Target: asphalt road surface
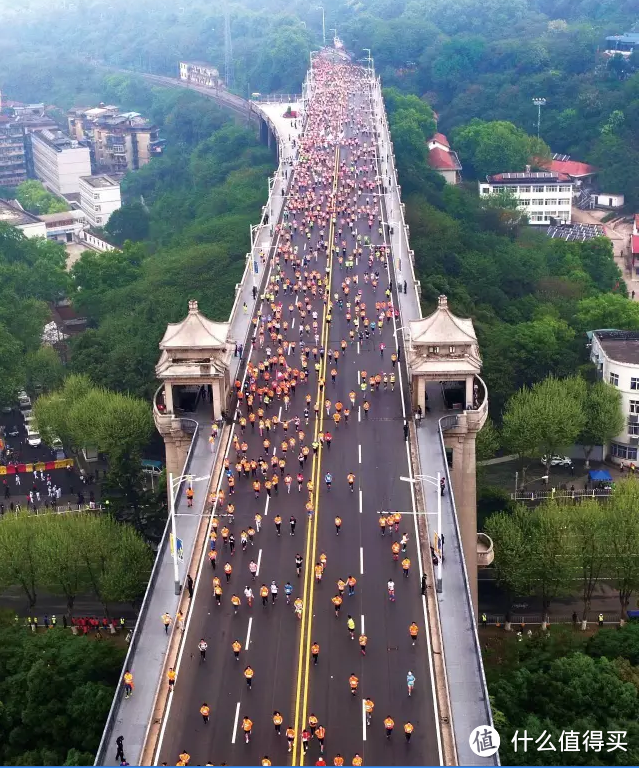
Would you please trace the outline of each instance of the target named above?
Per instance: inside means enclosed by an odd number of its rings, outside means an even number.
[[[308,363],[308,383],[299,383],[288,407],[277,395],[264,417],[278,415],[281,421],[299,416],[306,447],[328,430],[334,437],[304,462],[302,492],[296,487],[301,442],[292,420],[286,436],[281,424],[269,434],[270,444],[266,450],[257,428],[235,433],[248,444],[247,458],[286,457],[285,475],[280,477],[279,492],[267,498],[263,483],[256,499],[251,478],[237,477],[233,496],[224,480],[225,501],[235,504],[235,522],[220,516],[219,530],[227,524],[237,539],[233,556],[218,538],[216,570],[204,558],[165,724],[156,761],[174,766],[183,750],[190,754],[192,764],[260,765],[266,755],[273,765],[315,765],[321,751],[317,738],[311,738],[308,753],[303,754],[301,732],[312,714],[326,730],[324,759],[331,766],[338,753],[349,766],[357,753],[366,765],[419,765],[440,763],[432,691],[432,674],[425,629],[425,604],[420,591],[420,567],[410,487],[398,479],[409,472],[402,397],[407,381],[402,358],[394,368],[390,357],[396,350],[394,330],[402,318],[392,318],[359,343],[348,336],[357,313],[377,321],[376,302],[385,302],[392,268],[361,240],[363,251],[349,271],[339,260],[343,240],[348,255],[357,247],[357,232],[379,246],[387,233],[378,234],[377,186],[358,195],[357,207],[369,205],[375,216],[369,230],[367,213],[358,213],[352,234],[340,215],[340,205],[357,194],[347,184],[376,183],[376,159],[372,150],[353,158],[351,138],[371,144],[369,87],[358,81],[352,68],[317,73],[318,94],[312,103],[293,185],[312,169],[302,192],[307,210],[291,211],[278,244],[286,249],[287,232],[292,246],[311,258],[297,277],[289,259],[280,258],[280,286],[305,280],[304,271],[318,273],[316,285],[328,274],[332,299],[337,293],[344,305],[333,304],[329,323],[321,289],[313,295],[311,276],[306,290],[278,291],[274,303],[281,303],[284,340],[297,342],[296,350],[285,349],[288,366],[300,368],[300,323],[311,325],[316,311],[320,341],[315,343],[313,328],[302,336],[307,346],[341,351],[341,340],[348,342],[336,365],[318,354],[319,376],[312,351]],[[308,238],[301,223],[311,204],[332,211],[331,191],[338,201],[335,222],[316,223]],[[395,388],[361,391],[360,372],[396,374]],[[379,510],[404,511],[398,533],[380,535]],[[345,591],[338,618],[332,602],[338,579],[356,578],[354,596]],[[256,513],[263,515],[262,528],[244,553],[240,545],[240,531],[252,525]],[[249,360],[255,366],[278,347],[267,335],[262,348],[258,339]],[[274,580],[279,588],[276,604],[262,605],[258,590]],[[390,544],[408,533],[407,553],[394,563]],[[375,706],[370,727],[365,725],[362,697],[372,698]],[[336,402],[351,410],[348,422],[333,423]],[[221,577],[222,597],[219,607],[212,594],[212,576]],[[313,574],[321,552],[328,557],[320,583]],[[305,293],[310,301],[305,317],[287,307],[299,300],[303,309]],[[253,723],[250,741],[246,744],[241,724],[246,715]],[[409,698],[405,679],[410,669],[416,677],[415,692]],[[285,731],[290,726],[297,732],[293,750],[288,752]],[[282,734],[277,735],[272,719],[275,709],[283,714]],[[389,715],[396,724],[391,738],[386,737],[383,721]],[[263,302],[258,329],[273,311],[268,302]],[[205,662],[200,658],[197,644],[203,637],[209,645]],[[205,723],[198,711],[204,702],[211,708],[210,722]],[[256,599],[250,609],[242,593],[249,584]],[[388,599],[387,580],[395,579],[396,601]],[[411,564],[408,578],[403,578],[401,560],[408,555]],[[349,677],[353,674],[360,680],[356,695],[350,693]],[[243,671],[248,664],[255,671],[250,690]],[[420,629],[415,646],[408,627],[414,620]],[[303,599],[302,619],[296,617],[292,601]],[[303,415],[307,393],[311,395],[309,425]],[[284,585],[289,580],[295,589],[287,606]],[[318,665],[311,660],[311,644],[320,645]],[[293,437],[297,442],[283,455],[282,440]],[[251,582],[249,561],[260,565],[256,580]],[[365,657],[360,651],[359,636],[363,632],[368,639]],[[243,645],[237,662],[231,648],[235,639]],[[303,555],[302,575],[296,576],[295,556]],[[363,276],[378,271],[376,290]],[[231,600],[234,593],[243,601],[235,616]],[[405,739],[404,723],[414,725],[411,741]],[[355,621],[354,641],[347,628],[347,615]],[[297,517],[295,535],[290,535],[289,516]],[[227,584],[223,566],[231,562],[233,571]],[[289,472],[293,479],[290,495],[283,481]],[[236,449],[230,445],[230,468],[235,467]],[[318,244],[337,242],[336,254]],[[274,516],[282,517],[281,536],[277,535]],[[349,295],[343,293],[343,280],[350,276]],[[328,471],[333,479],[330,491],[323,480]],[[335,524],[336,514],[344,521],[337,536]],[[310,499],[314,514],[308,519],[305,505]],[[278,275],[278,261],[272,266],[271,281]],[[354,304],[359,289],[364,310]],[[364,397],[371,404],[368,416],[363,409]],[[313,413],[316,401],[322,404],[317,419]],[[345,77],[352,80],[347,90],[340,87]],[[355,474],[352,492],[346,478]],[[348,300],[353,320],[346,318]],[[352,407],[349,392],[357,393]],[[284,368],[277,363],[271,375]],[[240,413],[247,415],[246,400]]]

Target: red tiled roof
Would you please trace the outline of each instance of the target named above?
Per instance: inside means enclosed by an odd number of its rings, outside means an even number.
[[[633,235],[632,238],[632,251],[633,255],[638,255],[639,257],[639,235]]]
[[[635,214],[634,220],[634,224],[638,231],[639,231],[639,214]]]
[[[537,160],[537,164],[542,168],[555,172],[568,174],[573,177],[581,177],[597,173],[598,168],[583,162],[568,160]]]
[[[433,136],[431,140],[431,141],[435,141],[443,145],[444,146],[449,147],[450,145],[446,136],[440,132],[436,132]]]
[[[431,167],[436,170],[461,170],[461,165],[455,152],[444,150],[438,147],[435,147],[430,150],[428,160]]]

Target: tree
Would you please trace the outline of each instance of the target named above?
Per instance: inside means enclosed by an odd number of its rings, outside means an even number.
[[[133,202],[123,206],[112,213],[105,227],[107,234],[117,245],[122,246],[126,240],[137,241],[146,240],[149,234],[150,216],[146,207],[140,202]]]
[[[65,368],[60,359],[59,355],[53,347],[43,346],[28,354],[25,359],[27,390],[34,393],[46,393],[60,386],[64,378]]]
[[[493,422],[489,417],[476,437],[476,457],[477,461],[483,461],[492,458],[499,449],[500,445],[500,435]]]
[[[470,123],[455,130],[452,135],[453,143],[463,160],[471,164],[477,177],[482,179],[486,176],[502,172],[522,171],[530,161],[532,150],[550,158],[550,151],[548,147],[535,141],[512,123],[505,121],[492,121],[488,122],[475,118]]]
[[[598,381],[586,388],[585,399],[583,406],[585,418],[584,426],[577,441],[584,446],[584,452],[586,459],[586,468],[589,468],[589,457],[595,445],[605,445],[623,430],[625,423],[622,407],[622,400],[621,393],[614,387],[605,381]]]
[[[7,586],[14,585],[19,586],[26,596],[29,609],[33,608],[37,599],[37,588],[41,581],[42,570],[34,528],[33,522],[40,522],[35,518],[30,518],[27,513],[9,517],[0,523],[0,583]]]
[[[639,507],[639,481],[632,478],[616,485],[608,506],[606,518],[607,528],[607,542],[610,550],[609,567],[613,582],[619,593],[621,621],[625,620],[631,596],[639,587],[639,531],[639,517],[636,512]]]
[[[594,499],[583,499],[578,505],[566,507],[564,510],[567,516],[573,550],[572,556],[581,574],[583,607],[582,621],[586,622],[589,614],[593,593],[599,581],[609,554],[605,545],[607,534],[607,510]]]
[[[17,188],[16,193],[17,199],[24,209],[31,213],[38,215],[64,212],[69,210],[68,204],[63,200],[53,195],[46,190],[41,182],[34,180],[29,180],[21,183]]]
[[[528,556],[528,543],[524,537],[523,529],[519,523],[519,507],[513,515],[500,512],[491,515],[486,521],[484,529],[493,541],[495,558],[493,566],[497,582],[506,589],[510,602],[513,596],[520,594],[528,594],[530,585],[526,577],[526,571],[521,568],[521,564]]]
[[[63,594],[67,603],[67,616],[72,617],[75,600],[78,594],[89,590],[90,584],[78,553],[82,529],[92,524],[90,516],[82,515],[61,514],[63,515],[44,515],[39,524],[36,536],[41,572],[39,577],[54,593]]]
[[[630,300],[626,296],[615,293],[608,293],[582,299],[578,303],[574,324],[582,332],[608,328],[616,328],[626,330],[639,330],[639,304]]]
[[[560,380],[551,376],[529,389],[523,388],[508,401],[504,415],[502,433],[505,445],[520,457],[540,455],[545,456],[546,476],[550,475],[551,458],[574,443],[584,424],[583,398],[586,382],[577,378]]]

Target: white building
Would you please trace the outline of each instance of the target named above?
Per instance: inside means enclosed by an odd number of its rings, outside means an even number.
[[[71,139],[60,131],[44,130],[31,132],[30,137],[33,160],[33,169],[36,177],[54,194],[61,195],[79,192],[80,177],[90,175],[91,169],[90,148],[81,143]]]
[[[626,422],[625,428],[609,445],[604,447],[604,454],[609,455],[612,461],[618,463],[622,461],[637,462],[639,441],[639,332],[612,330],[598,330],[588,334],[591,338],[591,360],[596,366],[599,377],[619,390],[622,397],[622,408]]]
[[[508,189],[517,199],[521,210],[527,214],[529,223],[537,225],[547,225],[551,223],[551,218],[561,223],[570,224],[573,189],[573,182],[567,174],[555,172],[532,172],[528,169],[524,172],[502,173],[487,177],[486,182],[479,182],[479,196],[486,196]]]
[[[180,79],[189,82],[207,87],[213,87],[217,88],[221,83],[218,69],[212,65],[204,62],[180,62]]]
[[[599,192],[591,195],[590,208],[611,209],[622,208],[625,203],[624,194]]]
[[[79,189],[80,193],[80,205],[82,210],[86,215],[90,225],[96,227],[101,227],[105,225],[113,212],[121,207],[121,199],[120,184],[109,175],[100,175],[92,176],[88,175],[81,177]]]
[[[25,211],[17,201],[12,201],[0,200],[0,222],[14,227],[18,229],[27,237],[47,237],[47,232],[45,223],[35,216]]]
[[[39,215],[37,218],[45,224],[47,239],[65,243],[71,243],[78,240],[83,229],[88,224],[86,214],[81,210],[72,210],[65,212]]]

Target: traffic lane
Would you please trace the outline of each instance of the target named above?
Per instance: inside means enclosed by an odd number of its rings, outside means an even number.
[[[186,639],[186,649],[176,685],[171,719],[172,733],[167,730],[162,751],[163,759],[169,762],[173,756],[174,733],[179,735],[188,751],[198,760],[232,760],[231,764],[244,764],[262,757],[267,746],[273,752],[279,744],[270,719],[275,708],[292,719],[292,713],[288,711],[296,666],[297,624],[292,605],[286,606],[283,587],[288,579],[295,587],[300,583],[295,571],[295,555],[303,540],[305,520],[298,514],[303,494],[273,496],[268,515],[264,515],[262,531],[255,537],[256,544],[243,553],[239,545],[234,556],[221,547],[216,572],[205,562],[195,599],[196,607]],[[253,512],[264,508],[251,503],[252,495],[248,488],[234,495],[245,498],[237,506],[247,511],[236,514],[235,533],[253,521]],[[262,583],[269,585],[274,578],[280,590],[275,606],[263,607],[258,591]],[[255,724],[250,744],[245,746],[240,722],[246,713]],[[216,606],[211,587],[213,575],[220,575],[223,590],[222,607]],[[257,556],[261,548],[260,569],[255,583],[250,580],[249,561]],[[197,644],[202,636],[209,644],[206,666],[200,663]],[[205,700],[211,709],[211,721],[206,727],[197,711]],[[247,689],[243,671],[249,662],[255,673],[252,690]],[[242,591],[249,584],[256,595],[253,608],[249,610]],[[284,519],[282,535],[278,537],[272,519],[277,510]],[[243,600],[238,615],[234,615],[229,599],[234,592]],[[295,536],[290,536],[288,522],[289,514],[295,514],[299,521]],[[231,561],[234,569],[228,587],[222,571],[226,561]],[[239,662],[235,662],[231,645],[236,638],[243,646]],[[235,745],[231,744],[238,701],[240,706]],[[251,640],[247,651],[244,644],[251,617]]]

